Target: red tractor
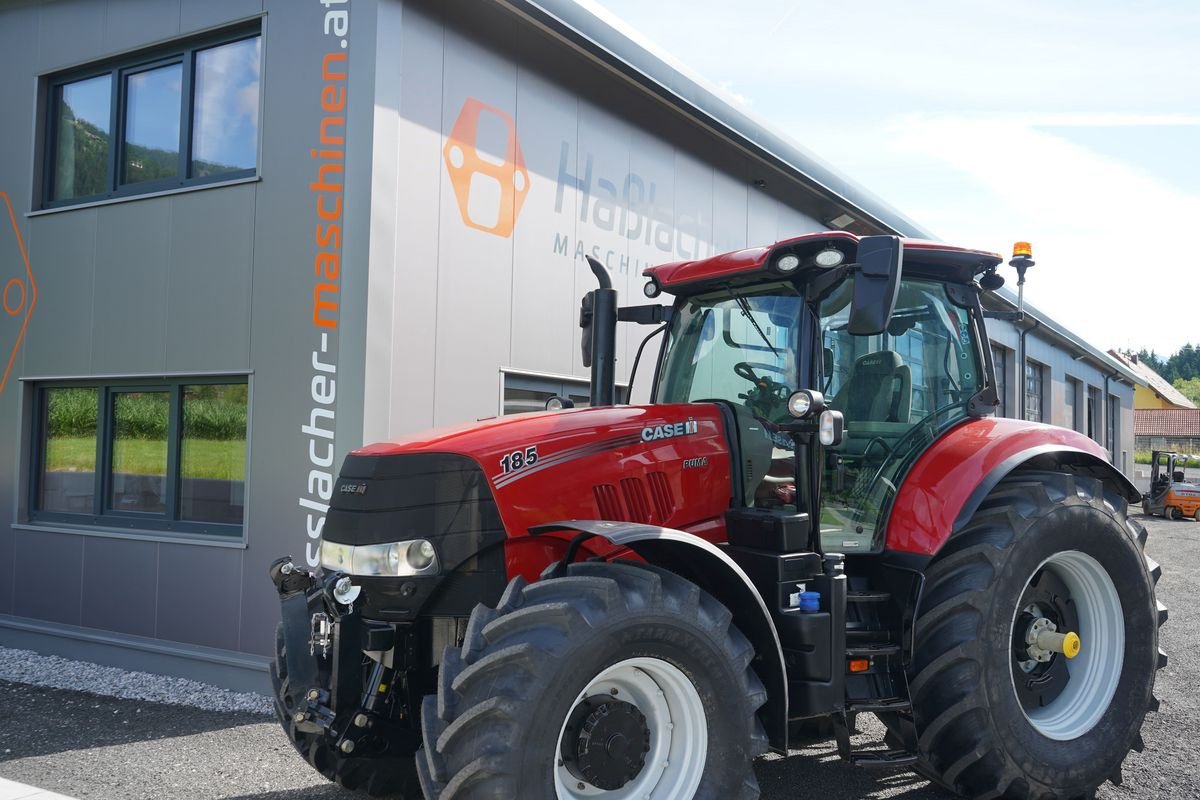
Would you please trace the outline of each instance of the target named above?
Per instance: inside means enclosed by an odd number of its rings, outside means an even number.
[[[1165,610],[1154,598],[1160,568],[1142,554],[1146,533],[1126,512],[1141,496],[1092,440],[1069,430],[993,416],[998,400],[980,295],[1001,285],[999,255],[928,242],[830,232],[647,270],[646,296],[674,295],[674,304],[619,308],[604,269],[591,262],[602,286],[583,299],[585,360],[592,368],[591,407],[498,418],[361,448],[345,458],[324,529],[320,569],[311,573],[282,558],[270,570],[284,607],[273,674],[280,721],[299,752],[328,779],[372,793],[459,800],[749,799],[760,795],[751,761],[768,750],[786,755],[790,737],[822,720],[844,758],[862,766],[908,766],[965,798],[1060,799],[1089,798],[1105,779],[1115,781],[1150,709]],[[654,325],[663,336],[649,405],[614,404],[614,334],[618,320]],[[889,731],[881,748],[863,751],[851,745],[855,714],[874,713]],[[1013,258],[1022,277],[1030,258]]]

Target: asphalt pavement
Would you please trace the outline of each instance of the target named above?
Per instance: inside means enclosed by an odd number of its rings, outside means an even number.
[[[109,800],[345,800],[361,797],[325,782],[297,756],[274,721],[259,714],[216,712],[0,681],[0,777],[78,798]],[[1150,530],[1148,551],[1164,567],[1158,595],[1171,609],[1171,618],[1162,631],[1163,647],[1172,655],[1168,666],[1159,673],[1156,693],[1162,704],[1160,713],[1150,715],[1143,730],[1147,750],[1127,757],[1122,787],[1105,784],[1098,793],[1100,800],[1200,799],[1200,665],[1194,657],[1200,646],[1200,522],[1142,519]],[[878,771],[852,767],[838,759],[831,743],[822,742],[797,750],[787,759],[771,756],[755,762],[764,800],[787,800],[816,797],[826,800],[947,800],[951,797],[911,773],[894,770]],[[866,715],[860,721],[862,743],[882,737],[882,726]]]

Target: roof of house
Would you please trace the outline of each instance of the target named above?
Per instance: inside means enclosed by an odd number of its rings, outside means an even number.
[[[1182,438],[1200,438],[1200,409],[1194,408],[1178,409],[1134,409],[1134,422],[1135,436]]]
[[[1124,355],[1115,350],[1109,350],[1109,354],[1124,365],[1133,370],[1143,377],[1151,390],[1170,403],[1182,409],[1196,409],[1195,405],[1169,382],[1163,378],[1147,364],[1143,362],[1134,354]]]

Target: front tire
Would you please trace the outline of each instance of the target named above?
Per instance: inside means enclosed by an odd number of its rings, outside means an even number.
[[[1090,796],[1108,778],[1119,784],[1121,764],[1130,749],[1141,749],[1140,730],[1146,711],[1158,708],[1152,694],[1155,670],[1167,662],[1158,649],[1158,627],[1167,617],[1153,592],[1161,569],[1142,554],[1145,530],[1126,518],[1126,501],[1095,480],[1056,473],[1021,473],[1005,479],[981,504],[973,520],[951,540],[928,568],[918,621],[910,688],[919,738],[919,771],[944,786],[968,798],[1003,797],[1009,800],[1068,800]],[[1076,631],[1083,643],[1076,658],[1042,647],[1039,632],[1064,633]]]
[[[760,796],[751,761],[768,747],[757,713],[767,694],[751,667],[754,649],[732,623],[730,611],[693,584],[667,571],[629,563],[584,563],[571,565],[566,577],[544,579],[531,585],[514,578],[496,610],[477,605],[469,621],[463,647],[445,649],[437,695],[427,697],[422,709],[423,748],[416,756],[426,798],[556,800],[622,800],[655,796],[704,800],[751,800]]]

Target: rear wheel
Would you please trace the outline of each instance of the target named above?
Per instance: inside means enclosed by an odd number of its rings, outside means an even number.
[[[372,796],[385,796],[416,800],[420,793],[415,767],[410,757],[394,756],[376,758],[344,756],[333,748],[323,736],[298,731],[292,721],[292,708],[296,699],[288,680],[286,647],[282,623],[276,629],[276,657],[269,670],[274,692],[274,703],[277,717],[294,748],[325,778],[352,790],[361,790]]]
[[[1126,501],[1095,480],[1056,473],[1020,473],[1005,480],[985,500],[971,522],[949,542],[928,569],[917,628],[911,690],[919,738],[920,771],[948,788],[970,798],[1003,797],[1012,800],[1068,800],[1090,796],[1106,778],[1119,783],[1121,765],[1130,748],[1141,748],[1140,728],[1147,710],[1158,707],[1152,693],[1155,671],[1167,661],[1158,649],[1158,627],[1167,617],[1153,595],[1160,569],[1142,554],[1145,530],[1126,519]]]
[[[732,624],[730,611],[693,584],[673,574],[641,565],[585,563],[571,565],[567,577],[545,579],[530,585],[514,579],[495,610],[478,605],[470,618],[463,647],[445,649],[437,694],[426,698],[422,711],[423,750],[416,756],[423,789],[428,798],[563,800],[638,800],[647,797],[750,800],[760,795],[750,762],[766,749],[766,738],[755,711],[767,700],[765,690],[750,666],[755,650]]]

